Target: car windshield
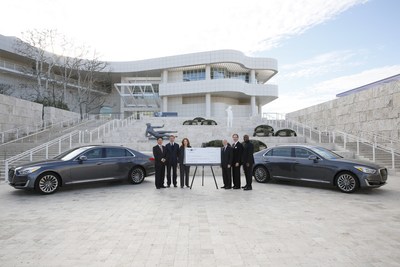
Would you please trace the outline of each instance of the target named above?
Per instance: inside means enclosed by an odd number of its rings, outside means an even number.
[[[337,159],[342,158],[341,156],[327,149],[320,147],[313,147],[312,150],[316,153],[323,157],[323,158],[330,159]]]
[[[59,159],[65,161],[70,160],[74,158],[83,152],[90,148],[92,148],[92,146],[88,147],[82,147],[67,151],[55,157],[55,159]]]

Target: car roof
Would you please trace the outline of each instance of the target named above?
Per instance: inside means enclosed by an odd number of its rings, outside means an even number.
[[[121,145],[122,146],[110,145],[101,145],[95,144],[93,145],[87,145],[76,147],[77,148],[92,148],[96,147],[105,148],[123,148],[128,149],[132,151],[139,152],[139,151],[132,149],[128,147],[123,146]]]

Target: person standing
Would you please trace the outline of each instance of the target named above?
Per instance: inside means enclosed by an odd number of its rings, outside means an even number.
[[[176,136],[172,135],[169,138],[169,143],[165,146],[167,154],[167,187],[170,187],[171,183],[171,168],[172,170],[172,182],[175,188],[176,186],[177,188],[177,167],[179,152],[179,145],[175,143],[175,137]]]
[[[157,189],[164,188],[165,188],[164,184],[165,172],[166,152],[165,146],[162,145],[163,141],[162,137],[158,137],[160,138],[157,138],[157,145],[153,147],[153,154],[155,161],[155,185]]]
[[[224,187],[223,185],[221,188],[230,189],[232,188],[231,170],[232,160],[232,156],[233,156],[232,152],[232,148],[228,143],[226,139],[224,139],[223,142],[223,146],[221,149],[221,164]]]
[[[239,137],[238,134],[233,134],[232,137],[233,141],[232,148],[232,171],[233,185],[233,189],[240,189],[241,184],[241,180],[240,167],[242,161],[243,145],[238,141]]]
[[[185,156],[185,150],[186,148],[190,148],[190,142],[188,138],[184,138],[182,141],[182,143],[179,149],[178,160],[180,172],[180,185],[182,189],[186,184],[186,187],[189,187],[189,178],[190,166],[188,166],[184,164]]]
[[[252,190],[252,170],[254,163],[254,145],[250,142],[248,134],[243,136],[244,141],[243,145],[242,164],[246,179],[246,185],[242,188],[245,190]]]

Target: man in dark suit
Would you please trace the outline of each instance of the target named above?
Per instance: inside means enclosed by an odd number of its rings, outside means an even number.
[[[157,189],[164,188],[165,188],[164,183],[165,172],[165,168],[166,156],[167,156],[166,151],[167,153],[165,146],[162,145],[163,141],[162,137],[158,137],[160,138],[157,138],[157,145],[153,147],[153,154],[155,161],[155,185]]]
[[[252,190],[252,170],[254,163],[254,155],[253,157],[254,151],[254,145],[250,142],[249,137],[248,135],[244,135],[243,140],[244,138],[243,149],[242,159],[243,169],[245,174],[246,180],[246,185],[242,188],[245,190]]]
[[[170,142],[165,146],[167,153],[167,187],[170,187],[171,183],[171,168],[172,170],[172,180],[174,187],[177,187],[177,166],[179,154],[179,145],[175,143],[175,137],[176,136],[172,135],[168,138]]]
[[[232,169],[233,185],[233,189],[240,189],[241,184],[241,180],[240,167],[242,161],[243,145],[238,141],[239,137],[238,134],[233,134],[232,137],[233,138],[232,151],[233,156],[232,157]]]
[[[232,188],[231,170],[232,160],[232,156],[233,156],[232,152],[232,148],[228,143],[226,139],[224,139],[223,142],[223,146],[221,150],[221,164],[224,187],[223,185],[221,188],[230,189]]]

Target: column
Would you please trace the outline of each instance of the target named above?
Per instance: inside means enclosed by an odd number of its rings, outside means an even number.
[[[210,80],[211,78],[211,69],[210,65],[206,65],[205,76],[206,74],[206,80]]]
[[[250,73],[249,82],[251,84],[255,84],[256,82],[255,74],[255,70],[253,68],[251,71],[250,69]]]
[[[210,119],[209,118],[211,115],[211,97],[210,93],[207,93],[205,96],[205,103],[206,113],[205,111],[206,115],[206,119]]]
[[[255,96],[251,96],[251,112],[252,116],[257,116],[257,109],[256,100]]]
[[[162,112],[167,112],[168,110],[168,98],[167,96],[163,96],[162,99]]]
[[[168,81],[168,70],[163,70],[162,81],[163,83],[167,83]]]

